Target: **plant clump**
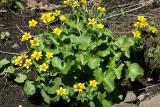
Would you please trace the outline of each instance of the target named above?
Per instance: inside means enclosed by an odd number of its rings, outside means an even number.
[[[133,82],[138,76],[143,75],[143,71],[142,67],[138,64],[131,61],[131,55],[132,57],[131,49],[136,46],[140,41],[136,39],[141,38],[139,30],[138,30],[142,25],[134,25],[138,28],[133,32],[134,37],[122,36],[118,37],[114,37],[110,29],[105,27],[106,22],[105,18],[106,16],[105,12],[106,8],[104,7],[96,6],[91,4],[87,4],[86,0],[64,0],[64,4],[69,5],[73,9],[68,13],[64,13],[59,10],[56,10],[49,12],[42,13],[40,18],[41,22],[39,22],[34,19],[31,19],[28,26],[34,29],[38,24],[42,22],[46,27],[45,31],[42,33],[34,36],[29,32],[23,32],[21,42],[27,44],[28,53],[20,55],[15,57],[13,61],[16,67],[20,67],[24,69],[17,73],[15,81],[19,83],[24,84],[23,88],[25,93],[30,96],[34,94],[38,88],[45,102],[49,104],[58,102],[64,100],[67,102],[74,100],[81,102],[83,106],[100,107],[111,107],[114,96],[111,96],[118,85],[116,81],[121,81],[124,79],[129,79]],[[143,17],[139,17],[139,24],[143,22],[143,28],[146,25],[146,21]],[[36,73],[35,77],[31,79],[28,77],[30,72]],[[149,29],[153,32],[156,32],[156,30],[152,28]]]

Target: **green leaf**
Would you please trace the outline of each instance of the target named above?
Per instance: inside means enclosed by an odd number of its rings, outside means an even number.
[[[62,81],[60,77],[58,77],[54,79],[54,84],[59,87],[62,83]]]
[[[27,78],[28,77],[24,74],[18,74],[14,80],[18,83],[23,83]]]
[[[44,42],[45,38],[44,39],[44,34],[39,34],[41,35],[38,35],[39,40],[40,38],[40,43],[38,47],[39,50],[43,51],[45,48]]]
[[[103,82],[104,77],[104,73],[102,72],[102,68],[98,68],[94,70],[94,74],[93,74],[95,78],[96,79],[98,84],[101,84],[102,80]]]
[[[104,28],[106,29],[102,30],[105,35],[111,37],[113,37],[112,31],[110,29]]]
[[[1,61],[0,59],[0,68],[1,68],[6,65],[10,63],[10,61],[6,59],[2,59]]]
[[[70,37],[71,43],[77,44],[79,47],[79,49],[85,50],[90,46],[91,38],[91,37],[84,35],[82,35],[78,37],[74,35],[71,35]]]
[[[81,53],[79,54],[80,53],[76,54],[76,59],[79,63],[80,61],[82,65],[88,64],[87,63],[90,57],[88,53],[86,52]]]
[[[56,92],[57,86],[53,86],[49,87],[50,86],[45,86],[43,87],[46,92],[50,94],[55,94]]]
[[[88,66],[92,69],[94,69],[100,66],[100,63],[101,59],[99,58],[90,58],[88,62]]]
[[[9,38],[10,34],[9,32],[0,32],[0,39],[4,40],[5,38],[7,40]]]
[[[75,28],[76,30],[77,26],[75,25],[78,25],[74,22],[76,21],[70,20],[66,20],[65,23],[72,28]]]
[[[116,45],[120,48],[120,50],[125,52],[125,56],[129,58],[130,58],[130,52],[129,51],[130,47],[134,46],[135,42],[134,39],[126,36],[120,36],[122,37],[118,37],[116,41]],[[126,53],[126,51],[127,51],[127,52]]]
[[[69,96],[62,96],[62,99],[66,100],[67,102],[70,101]]]
[[[130,58],[130,50],[126,50],[125,53],[124,53],[127,58]]]
[[[107,65],[107,68],[114,70],[115,69],[117,65],[116,66],[116,61],[119,61],[121,56],[121,52],[118,52],[114,54],[115,56],[114,57],[110,59],[109,65]]]
[[[6,73],[13,74],[15,72],[15,68],[13,66],[9,66],[8,68],[3,71]]]
[[[72,53],[72,46],[74,45],[70,44],[67,44],[69,45],[64,45],[64,46],[60,48],[62,49],[60,49],[63,54],[63,58],[65,59],[67,57],[71,55],[74,55],[74,53]]]
[[[123,8],[120,9],[122,16],[125,16],[125,13]]]
[[[53,66],[59,69],[60,71],[62,68],[62,62],[60,58],[56,57],[52,58],[52,66]]]
[[[24,9],[24,7],[22,3],[22,2],[17,1],[15,2],[18,7],[18,8],[23,9]]]
[[[137,75],[138,76],[142,75],[140,76],[144,75],[144,71],[142,67],[138,64],[137,63],[133,63],[128,65],[128,69],[126,75],[126,77],[131,79],[131,81],[134,81],[136,77],[137,79]]]
[[[110,70],[106,71],[106,72],[103,82],[104,89],[108,91],[109,93],[113,91],[115,89],[115,85],[114,81],[116,77],[113,71],[111,70]]]
[[[122,71],[124,64],[120,64],[117,68],[114,69],[114,72],[117,78],[117,79],[121,79]]]
[[[9,32],[5,32],[6,37],[9,37],[10,35],[10,33]]]
[[[111,53],[110,48],[105,49],[107,50],[102,51],[98,51],[98,53],[97,54],[102,57],[105,57]]]
[[[36,90],[36,88],[34,82],[35,81],[30,81],[29,80],[25,81],[25,83],[23,89],[26,94],[30,96],[31,95],[35,94]]]
[[[105,91],[103,94],[100,92],[98,92],[97,98],[102,104],[103,100],[104,98],[105,100],[106,95],[107,95]]]
[[[103,106],[101,107],[111,107],[112,105],[111,101],[109,101],[105,99],[103,99],[102,104]]]
[[[52,103],[51,102],[51,99],[49,95],[48,96],[44,89],[41,89],[41,94],[43,98],[44,101],[48,104]]]
[[[54,45],[58,46],[59,44],[57,40],[56,36],[54,36],[51,32],[48,37],[51,41],[52,39],[52,41],[54,44]]]
[[[79,48],[83,50],[85,50],[90,46],[91,38],[91,37],[84,35],[86,36],[80,36],[78,37],[79,41]]]
[[[62,69],[60,69],[61,73],[63,74],[67,74],[69,70],[70,70],[72,65],[73,65],[74,62],[72,61],[67,61],[69,62],[64,62],[63,65]]]
[[[114,70],[116,67],[116,62],[115,58],[114,58],[110,60],[109,65],[107,65],[107,68]]]
[[[51,102],[57,103],[60,99],[60,96],[56,96],[52,98],[51,97]]]
[[[90,107],[96,107],[96,106],[93,101],[90,101],[89,103]]]
[[[2,32],[0,35],[0,36],[3,41],[6,37],[6,35]]]

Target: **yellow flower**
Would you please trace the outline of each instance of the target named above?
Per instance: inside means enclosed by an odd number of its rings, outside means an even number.
[[[41,57],[42,56],[42,52],[38,52],[36,51],[31,55],[32,57],[33,58],[34,58],[38,61]]]
[[[42,22],[47,23],[48,23],[55,20],[55,18],[53,14],[54,13],[49,12],[45,12],[44,14],[43,12],[41,18]]]
[[[17,65],[22,66],[22,65],[24,61],[27,57],[25,54],[23,54],[19,56],[15,59],[15,65]]]
[[[85,4],[86,4],[86,0],[81,0],[80,3]]]
[[[141,35],[140,31],[136,30],[137,31],[132,31],[132,33],[135,38],[140,38],[138,39],[142,38],[139,36]]]
[[[139,28],[140,27],[141,28],[147,27],[145,26],[148,26],[148,23],[146,21],[140,22]]]
[[[65,4],[69,4],[70,2],[70,0],[64,0],[63,3]]]
[[[29,32],[25,32],[22,36],[22,37],[21,41],[24,42],[22,41],[26,41],[31,38],[32,38],[31,34]]]
[[[138,16],[137,19],[142,22],[147,21],[147,19],[143,16]]]
[[[149,30],[150,31],[153,33],[157,32],[158,31],[157,28],[153,27],[155,26],[151,27],[150,25]]]
[[[64,15],[62,15],[59,17],[61,21],[65,21],[66,19]]]
[[[24,66],[24,68],[25,66],[28,70],[29,68],[32,64],[32,63],[31,59],[26,59]]]
[[[57,27],[53,29],[53,33],[57,35],[58,37],[61,33],[63,31],[59,28]]]
[[[74,91],[78,92],[76,91],[81,92],[83,91],[84,88],[85,90],[85,83],[79,83],[73,86],[74,87]]]
[[[39,66],[40,71],[46,71],[48,69],[48,65],[44,63],[43,64]]]
[[[49,59],[53,57],[53,53],[49,52],[48,53],[47,51],[45,56],[48,58],[46,59]]]
[[[57,95],[66,95],[66,89],[61,87],[57,90],[56,89]]]
[[[73,7],[79,7],[80,5],[81,4],[77,1],[76,1],[74,2],[73,3]]]
[[[17,65],[22,66],[23,62],[23,58],[20,56],[18,56],[15,60],[15,65]]]
[[[92,19],[88,18],[88,25],[92,25],[96,24],[96,22],[94,18]]]
[[[61,11],[59,10],[54,10],[56,11],[52,13],[56,16],[59,16],[61,13]]]
[[[90,83],[91,88],[92,87],[96,87],[97,85],[97,84],[96,80],[91,80]]]
[[[101,12],[105,12],[105,7],[98,7],[97,10],[99,10]]]
[[[29,21],[29,27],[33,27],[37,25],[39,23],[35,20],[33,19]]]
[[[39,43],[40,41],[37,37],[32,40],[30,40],[31,47],[32,46],[39,46]]]
[[[143,22],[138,22],[134,23],[134,27],[139,28],[143,28],[149,25],[148,24],[146,21],[141,21]]]
[[[96,26],[100,29],[103,29],[104,27],[104,25],[103,24],[99,24]]]
[[[134,25],[134,27],[139,28],[140,26],[140,22],[135,22]]]

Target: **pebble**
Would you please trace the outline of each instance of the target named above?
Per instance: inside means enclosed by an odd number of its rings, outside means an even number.
[[[128,103],[135,102],[137,99],[136,95],[132,92],[134,91],[130,91],[128,92],[127,92],[124,102]]]

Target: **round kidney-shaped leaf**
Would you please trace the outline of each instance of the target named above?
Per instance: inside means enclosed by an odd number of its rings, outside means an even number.
[[[131,79],[131,81],[134,81],[136,77],[144,74],[144,70],[143,69],[140,65],[136,63],[133,63],[128,65],[128,69],[126,75],[126,77]]]
[[[34,94],[35,94],[36,90],[36,88],[33,81],[31,81],[27,80],[24,85],[23,89],[26,94],[30,96]]]

